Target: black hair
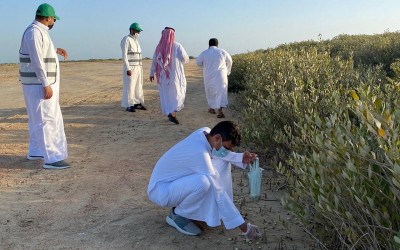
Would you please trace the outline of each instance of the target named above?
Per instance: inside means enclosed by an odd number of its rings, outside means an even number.
[[[212,136],[217,135],[215,134],[220,134],[222,138],[222,141],[231,141],[234,146],[239,146],[241,141],[241,137],[239,127],[237,124],[231,121],[224,121],[220,122],[211,129],[210,134]]]
[[[214,46],[218,47],[218,39],[216,38],[211,38],[209,41],[209,46],[212,47],[210,46]]]
[[[175,33],[175,29],[171,27],[165,27],[165,29],[170,29],[174,31]]]
[[[35,20],[40,21],[41,20],[45,20],[43,19],[48,18],[40,15],[36,15],[35,18]]]

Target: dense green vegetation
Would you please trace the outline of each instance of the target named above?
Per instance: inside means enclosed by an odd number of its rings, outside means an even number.
[[[399,79],[400,63],[395,60],[400,59],[400,32],[375,35],[342,35],[326,41],[311,41],[282,45],[275,48],[235,56],[232,72],[229,78],[230,90],[238,92],[236,107],[242,118],[244,139],[253,145],[257,152],[270,158],[273,166],[287,178],[289,190],[287,197],[282,201],[288,209],[303,219],[304,223],[313,225],[317,230],[313,233],[329,248],[384,249],[398,249],[400,245],[400,124],[400,84]]]

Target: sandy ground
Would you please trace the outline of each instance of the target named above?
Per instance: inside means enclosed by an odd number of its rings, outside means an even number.
[[[226,230],[222,227],[208,228],[198,237],[184,236],[165,223],[165,218],[170,209],[157,207],[148,200],[146,193],[149,177],[156,162],[163,153],[197,128],[205,126],[212,127],[221,120],[208,113],[204,92],[201,72],[192,59],[185,69],[188,83],[185,109],[177,114],[181,125],[173,125],[160,111],[157,86],[146,79],[144,88],[145,100],[148,110],[129,113],[120,107],[122,87],[122,64],[118,61],[76,62],[61,63],[61,102],[70,156],[68,160],[73,166],[67,170],[43,170],[41,161],[30,161],[26,159],[28,138],[27,119],[21,87],[18,81],[18,65],[0,65],[0,249],[215,249],[314,249],[316,245],[308,234],[304,232],[297,220],[281,207],[279,200],[285,193],[281,180],[269,167],[264,166],[262,200],[249,202],[247,171],[233,170],[235,201],[244,216],[261,228],[263,238],[256,242],[246,242],[238,229]],[[226,110],[226,119],[237,120],[233,111]],[[144,75],[148,78],[150,60],[144,63]]]

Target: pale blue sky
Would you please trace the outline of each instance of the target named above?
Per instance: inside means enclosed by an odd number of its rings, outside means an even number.
[[[220,47],[232,54],[242,53],[276,46],[280,44],[306,40],[318,40],[318,34],[322,34],[322,39],[329,39],[340,34],[374,34],[400,30],[400,1],[396,0],[273,0],[47,0],[53,6],[61,20],[57,21],[50,33],[56,47],[67,49],[71,60],[121,58],[120,45],[121,38],[128,33],[128,28],[132,22],[138,22],[143,30],[139,38],[144,57],[151,57],[160,38],[160,34],[165,25],[176,28],[176,41],[180,42],[191,56],[195,56],[208,47],[208,38],[217,37],[220,42]],[[38,5],[45,1],[27,0],[0,0],[0,13],[3,23],[0,39],[0,63],[8,63],[17,62],[21,36],[26,27],[31,23]]]

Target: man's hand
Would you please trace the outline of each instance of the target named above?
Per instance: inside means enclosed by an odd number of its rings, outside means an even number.
[[[246,150],[243,154],[243,163],[248,164],[250,164],[252,162],[258,157],[257,154],[251,153],[247,151]]]
[[[68,53],[66,52],[67,51],[61,48],[57,48],[56,53],[64,57],[64,60],[67,60],[68,56]]]
[[[150,76],[150,81],[152,82],[154,80],[154,76]]]
[[[128,70],[127,73],[128,76],[131,76],[132,75],[132,71],[130,70]]]
[[[44,88],[44,99],[50,99],[52,97],[53,93],[51,86],[50,85],[45,87]]]

